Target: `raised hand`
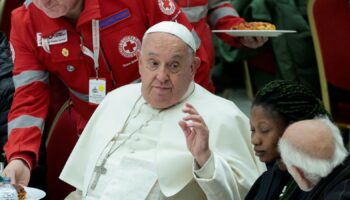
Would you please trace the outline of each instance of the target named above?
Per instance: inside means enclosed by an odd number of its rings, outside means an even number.
[[[202,167],[209,158],[211,154],[209,147],[209,131],[203,119],[192,105],[186,104],[184,108],[183,107],[183,112],[189,114],[184,117],[180,122],[179,120],[179,125],[182,129],[185,135],[188,149],[192,154],[200,167]]]

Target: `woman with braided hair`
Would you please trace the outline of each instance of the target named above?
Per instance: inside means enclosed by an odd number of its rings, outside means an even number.
[[[256,199],[262,200],[287,199],[299,199],[303,194],[286,169],[281,159],[278,149],[278,141],[289,124],[300,120],[311,119],[317,116],[328,114],[321,102],[316,96],[312,94],[311,90],[300,84],[294,82],[282,80],[275,80],[264,86],[257,94],[252,104],[251,111],[251,117],[250,121],[252,134],[251,141],[254,146],[254,151],[261,161],[271,166],[268,171],[264,172],[257,180],[252,187],[246,197],[247,200]]]

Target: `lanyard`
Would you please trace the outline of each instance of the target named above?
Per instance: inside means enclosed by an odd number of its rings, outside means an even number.
[[[89,49],[86,46],[82,45],[82,52],[86,55],[93,59],[96,76],[96,81],[98,78],[98,74],[99,64],[98,59],[99,61],[100,42],[99,22],[99,20],[92,19],[92,21],[92,32],[93,48],[93,52]]]

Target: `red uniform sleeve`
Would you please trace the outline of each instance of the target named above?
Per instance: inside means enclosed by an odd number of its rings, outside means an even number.
[[[219,30],[230,30],[232,26],[236,25],[245,21],[243,18],[239,17],[239,15],[237,12],[230,3],[231,2],[225,1],[221,1],[219,4],[217,1],[215,5],[208,4],[212,6],[209,9],[209,15],[208,17],[209,23],[212,28],[212,29]],[[221,39],[227,43],[232,46],[238,46],[240,45],[237,39],[237,37],[229,35],[225,33],[217,33],[217,36]]]
[[[32,30],[30,17],[26,8],[23,6],[12,12],[12,26],[10,40],[12,46],[12,50],[14,62],[13,78],[16,89],[12,106],[8,118],[8,130],[9,137],[4,149],[8,160],[15,158],[21,158],[33,166],[38,159],[38,153],[44,126],[45,119],[47,115],[49,102],[48,81],[48,73],[36,58],[38,51],[38,47],[36,39],[36,33]]]

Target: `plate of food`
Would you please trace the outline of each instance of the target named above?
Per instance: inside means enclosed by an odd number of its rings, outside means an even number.
[[[11,184],[12,185],[9,184],[5,185],[1,185],[0,188],[0,199],[15,199],[17,196],[18,200],[39,200],[45,197],[46,195],[47,194],[43,191],[39,189],[30,187],[26,187],[21,185]]]
[[[243,22],[234,26],[229,30],[212,30],[212,32],[219,33],[226,33],[234,36],[241,37],[247,36],[250,37],[277,37],[283,34],[288,33],[296,33],[296,31],[294,30],[276,30],[276,26],[270,23],[266,22]]]
[[[19,200],[39,200],[45,197],[46,195],[47,194],[43,191],[39,189],[31,187],[23,186],[19,184],[11,184],[11,179],[8,177],[6,177],[0,176],[0,199],[3,199],[4,197],[9,195],[13,197],[17,192],[17,196]]]
[[[46,195],[47,194],[43,191],[39,189],[31,187],[27,187],[19,185],[14,185],[17,191],[18,197],[19,200],[38,200],[44,198]]]
[[[45,197],[46,195],[46,193],[42,190],[36,188],[30,187],[24,187],[25,193],[26,191],[26,196],[25,200],[39,200]]]

